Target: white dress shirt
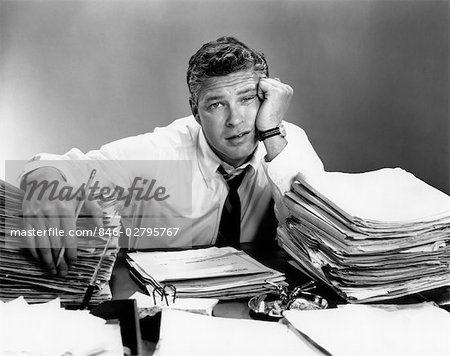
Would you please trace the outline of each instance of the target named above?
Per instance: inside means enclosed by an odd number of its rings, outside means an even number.
[[[228,187],[223,177],[217,170],[223,163],[210,148],[200,126],[192,116],[176,120],[166,127],[156,128],[153,132],[123,139],[104,145],[98,150],[91,151],[85,154],[75,148],[63,155],[39,154],[25,166],[23,174],[44,166],[57,166],[69,184],[77,186],[85,182],[92,168],[96,168],[98,172],[96,177],[104,186],[128,186],[135,175],[149,174],[143,167],[145,161],[174,161],[175,165],[169,167],[171,178],[166,172],[158,178],[171,186],[167,181],[175,177],[176,186],[185,186],[171,195],[179,200],[169,199],[163,202],[141,200],[121,209],[125,229],[132,232],[134,228],[155,227],[176,227],[180,228],[176,236],[155,237],[143,234],[136,245],[130,247],[149,248],[172,247],[186,247],[215,244],[223,206],[228,193]],[[323,170],[323,164],[315,152],[303,130],[295,125],[284,122],[287,133],[286,138],[288,143],[281,153],[270,162],[265,162],[266,147],[260,142],[254,154],[246,164],[247,172],[238,190],[241,201],[241,242],[248,242],[254,240],[273,196],[276,205],[277,219],[282,220],[286,215],[281,198],[284,192],[289,190],[293,177],[299,172],[306,172],[312,170]],[[116,162],[135,161],[134,168],[125,168]],[[186,197],[182,194],[188,194],[186,207]]]

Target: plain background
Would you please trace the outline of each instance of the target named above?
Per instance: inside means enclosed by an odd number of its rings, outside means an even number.
[[[401,167],[449,194],[449,2],[442,0],[305,0],[301,1],[267,0],[208,1],[204,0],[104,1],[0,1],[0,177],[4,177],[4,160],[30,159],[37,152],[63,153],[73,147],[88,151],[116,139],[149,131],[190,114],[185,76],[188,59],[204,43],[225,34],[233,35],[266,54],[271,74],[290,84],[296,90],[286,119],[303,127],[328,171],[359,172],[386,167]]]

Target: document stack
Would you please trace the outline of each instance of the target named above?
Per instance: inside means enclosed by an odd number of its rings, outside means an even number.
[[[158,291],[163,290],[165,285],[173,286],[176,291],[176,297],[187,298],[203,298],[234,299],[248,297],[267,290],[271,286],[266,282],[279,283],[285,280],[284,274],[263,265],[249,256],[245,252],[237,250],[231,247],[211,247],[203,249],[163,252],[137,252],[128,254],[129,258],[128,262],[131,268],[132,275],[152,294],[154,289]]]
[[[306,176],[298,174],[284,200],[289,212],[286,222],[278,231],[280,244],[292,256],[294,265],[312,278],[320,280],[329,285],[350,302],[362,303],[392,299],[437,288],[450,286],[450,197],[425,183],[411,174],[399,168],[386,168],[370,172],[353,174],[334,172],[323,172]]]
[[[79,238],[78,243],[78,255],[77,262],[70,267],[66,277],[51,276],[44,268],[40,262],[33,260],[24,247],[24,237],[12,237],[11,230],[24,230],[22,222],[22,200],[24,195],[23,191],[6,182],[0,181],[0,300],[7,301],[23,296],[28,303],[40,303],[49,301],[59,297],[64,307],[78,307],[82,301],[87,288],[99,261],[109,235],[101,236],[97,233],[92,236]],[[98,274],[97,285],[90,302],[92,306],[112,298],[108,283],[118,251],[116,237],[115,241],[110,243]],[[105,206],[103,219],[105,230],[118,235],[119,218],[114,212],[114,205]],[[91,220],[81,216],[77,222],[77,229],[94,230]]]

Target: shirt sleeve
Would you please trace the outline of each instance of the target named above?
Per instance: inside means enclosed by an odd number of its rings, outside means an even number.
[[[313,172],[324,171],[324,165],[312,146],[305,132],[299,127],[290,123],[284,122],[287,134],[285,139],[289,142],[285,147],[272,161],[263,163],[271,188],[273,198],[274,198],[276,214],[279,221],[283,222],[288,215],[288,211],[283,201],[284,194],[289,191],[293,180],[298,173],[308,175],[308,172]]]
[[[71,185],[78,186],[86,182],[93,168],[97,170],[96,178],[103,186],[118,185],[126,186],[129,182],[131,174],[129,167],[135,161],[172,159],[177,158],[177,152],[192,139],[192,134],[189,128],[191,120],[185,118],[174,121],[171,125],[161,128],[156,128],[153,132],[118,140],[104,145],[99,149],[84,153],[77,148],[73,148],[64,154],[60,155],[45,153],[41,153],[33,157],[24,167],[19,179],[20,182],[29,173],[39,168],[46,167],[52,167],[58,169],[66,181]]]

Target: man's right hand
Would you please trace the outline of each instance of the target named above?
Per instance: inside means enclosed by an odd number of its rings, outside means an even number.
[[[24,228],[28,231],[35,231],[35,236],[26,238],[29,251],[33,258],[41,261],[49,270],[51,274],[65,276],[70,265],[77,261],[77,239],[74,235],[76,230],[76,212],[78,204],[82,204],[80,195],[73,197],[79,187],[73,187],[71,199],[61,199],[61,196],[67,196],[68,184],[58,169],[51,167],[43,167],[29,173],[25,177],[21,187],[25,190],[25,196],[22,205],[24,220]],[[86,199],[83,207],[87,214],[92,216],[96,225],[102,227],[101,210],[98,204]],[[64,254],[57,265],[59,255],[62,247],[66,248]],[[66,192],[60,192],[65,186]],[[58,233],[64,235],[59,238]]]

